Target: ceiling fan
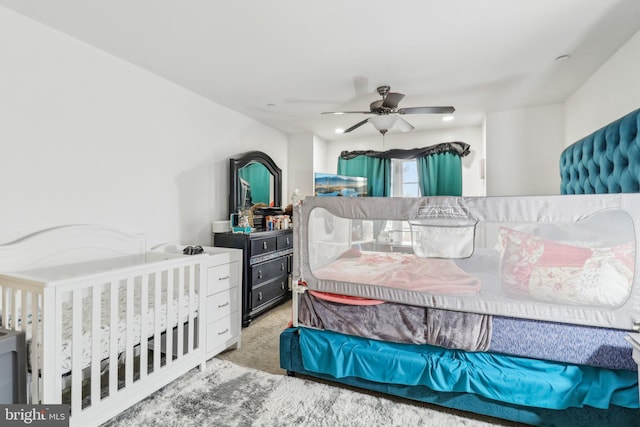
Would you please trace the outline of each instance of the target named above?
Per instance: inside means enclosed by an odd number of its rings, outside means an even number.
[[[400,93],[390,92],[390,86],[379,86],[376,91],[383,98],[370,103],[370,111],[353,111],[331,112],[324,112],[321,114],[371,114],[375,116],[357,123],[344,131],[343,133],[348,133],[369,122],[383,135],[390,129],[395,126],[405,133],[415,128],[405,120],[399,117],[399,115],[410,114],[450,114],[454,112],[455,108],[451,106],[439,106],[398,108],[399,102],[403,99],[405,95]]]

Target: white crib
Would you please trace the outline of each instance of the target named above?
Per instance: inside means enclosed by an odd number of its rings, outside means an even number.
[[[206,254],[189,256],[147,251],[145,236],[128,234],[96,226],[76,225],[49,229],[0,247],[0,306],[2,327],[25,332],[29,345],[29,403],[38,404],[69,403],[71,411],[70,425],[97,425],[107,420],[198,365],[204,366],[205,359],[204,346],[205,304],[204,292],[206,284]]]

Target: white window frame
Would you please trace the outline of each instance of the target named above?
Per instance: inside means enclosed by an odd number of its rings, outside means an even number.
[[[420,197],[420,189],[417,181],[404,181],[403,166],[405,162],[414,162],[416,166],[416,173],[417,171],[417,161],[414,159],[391,159],[391,197],[404,197],[404,187],[406,183],[416,184],[418,189],[418,194],[410,196],[412,197]],[[387,221],[385,228],[385,230],[389,231],[390,244],[397,245],[411,245],[411,232],[410,227],[407,221]]]

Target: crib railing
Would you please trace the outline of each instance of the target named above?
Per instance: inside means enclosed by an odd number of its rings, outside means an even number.
[[[204,328],[197,325],[206,325],[202,287],[206,282],[206,270],[202,264],[204,256],[174,258],[46,283],[29,277],[17,275],[0,275],[0,304],[3,328],[26,332],[29,349],[29,402],[35,404],[52,404],[67,403],[71,406],[71,425],[92,425],[103,422],[194,367],[204,363]]]

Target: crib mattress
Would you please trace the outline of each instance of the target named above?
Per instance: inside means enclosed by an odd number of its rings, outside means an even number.
[[[139,298],[135,300],[134,316],[133,321],[128,325],[125,320],[126,310],[122,293],[120,295],[121,300],[119,306],[119,320],[116,333],[118,355],[126,350],[127,336],[131,334],[134,345],[140,344],[142,336],[141,308]],[[62,361],[61,366],[63,374],[70,373],[72,365],[72,354],[73,348],[70,309],[65,309],[63,317],[62,343],[61,350]],[[172,316],[168,317],[168,304],[165,302],[161,304],[159,312],[159,331],[164,332],[178,325],[180,309],[178,301],[174,299],[171,304],[172,310]],[[110,321],[108,312],[103,311],[100,332],[100,353],[102,360],[109,356],[111,333]],[[81,369],[88,368],[91,364],[93,336],[90,331],[83,331],[82,338]],[[190,314],[188,307],[192,306],[191,315],[197,317],[198,297],[196,293],[191,299],[185,297],[182,307],[183,315],[179,323],[187,322]],[[146,315],[146,339],[153,338],[156,315],[154,307],[148,307]],[[83,304],[83,325],[91,325],[91,309],[89,304]],[[163,289],[162,301],[166,301],[166,289]]]
[[[632,358],[632,347],[624,338],[627,332],[619,330],[506,317],[455,312],[389,302],[370,306],[342,304],[330,301],[305,293],[299,296],[300,300],[298,316],[300,324],[313,328],[324,329],[349,335],[399,343],[436,345],[445,348],[496,353],[591,366],[635,371],[639,368]]]
[[[134,313],[131,327],[127,327],[126,316],[126,294],[124,286],[120,286],[118,306],[118,321],[116,335],[118,353],[125,352],[128,334],[132,334],[132,339],[135,346],[141,343],[142,310],[138,284],[135,294]],[[72,314],[71,303],[65,301],[63,305],[62,334],[62,344],[60,349],[62,374],[66,374],[71,371],[73,342]],[[80,366],[83,370],[91,365],[92,349],[92,335],[91,331],[92,317],[91,297],[83,298],[82,319],[83,330],[82,335],[82,348]],[[177,326],[180,313],[180,308],[177,298],[176,290],[174,288],[174,297],[171,303],[172,311],[171,317],[168,316],[167,289],[163,286],[161,290],[159,317],[159,330],[164,332]],[[108,309],[109,291],[102,291],[101,298],[100,355],[102,359],[107,358],[110,350],[111,328],[110,312]],[[154,286],[150,286],[149,301],[146,313],[146,321],[147,339],[153,337],[155,330],[156,311],[154,306],[155,294]],[[196,319],[199,305],[199,295],[195,292],[192,297],[184,296],[180,323],[186,323],[190,314]],[[30,355],[32,327],[26,327],[27,346]],[[23,327],[21,317],[16,324],[19,328]],[[33,322],[30,314],[27,322],[29,326]],[[2,324],[2,313],[0,309],[0,327]],[[41,327],[38,333],[42,333]]]

